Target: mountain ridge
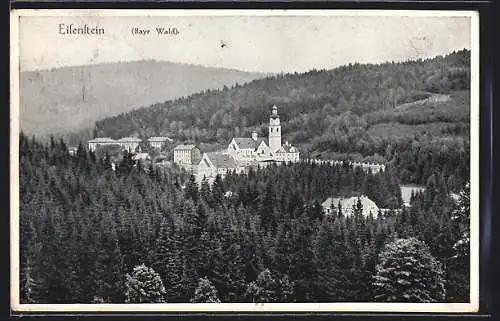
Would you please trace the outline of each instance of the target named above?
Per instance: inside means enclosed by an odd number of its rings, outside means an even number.
[[[156,102],[183,97],[203,90],[223,88],[239,83],[243,83],[266,76],[262,74],[219,68],[148,59],[129,62],[105,63],[64,67],[32,71],[24,71],[20,73],[20,119],[21,129],[26,133],[41,136],[91,128],[96,121]]]

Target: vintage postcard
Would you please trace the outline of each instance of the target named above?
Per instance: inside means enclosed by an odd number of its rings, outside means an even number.
[[[11,305],[13,312],[87,311],[328,312],[477,312],[479,296],[479,80],[479,16],[473,11],[221,10],[15,10],[11,12],[11,260]]]

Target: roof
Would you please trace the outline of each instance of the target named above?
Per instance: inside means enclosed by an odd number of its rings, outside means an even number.
[[[268,146],[267,139],[263,138],[257,138],[257,140],[251,139],[253,138],[239,137],[235,137],[237,138],[233,138],[240,149],[256,149],[262,143],[260,142],[265,142]]]
[[[210,161],[216,168],[235,168],[239,167],[237,162],[231,155],[214,152],[210,152],[205,154],[206,156]]]
[[[88,141],[88,143],[92,143],[107,142],[117,142],[117,141],[111,138],[105,137],[98,137]]]
[[[294,153],[298,152],[297,148],[291,145],[286,145],[286,144],[282,146],[278,149],[277,153]]]
[[[141,159],[145,159],[149,158],[149,154],[147,153],[138,153],[132,157],[134,158],[132,159],[136,160]]]
[[[142,140],[138,138],[134,137],[123,137],[118,140],[118,142],[141,142]]]
[[[197,148],[196,146],[192,144],[187,144],[189,145],[178,145],[173,149],[176,150],[192,150],[193,148]]]
[[[167,140],[172,141],[172,139],[167,137],[159,136],[154,136],[149,138],[148,137],[148,141],[163,142]]]
[[[359,198],[362,204],[363,210],[363,215],[368,216],[371,212],[375,218],[377,216],[379,208],[373,201],[363,194],[362,196],[358,197],[340,198],[335,197],[331,197],[326,200],[322,203],[322,208],[331,208],[333,203],[333,207],[338,208],[339,202],[341,206],[343,213],[348,214],[352,214],[352,210],[353,206],[357,203],[358,199]]]

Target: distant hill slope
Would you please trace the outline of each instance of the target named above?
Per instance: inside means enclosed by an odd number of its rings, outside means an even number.
[[[153,103],[177,98],[208,89],[215,89],[244,83],[264,76],[261,74],[230,70],[151,60],[144,61],[112,63],[60,68],[49,70],[20,72],[20,105],[21,129],[29,134],[44,135],[50,133],[59,133],[93,126],[95,121]]]
[[[267,135],[267,127],[272,104],[277,104],[282,124],[282,139],[299,147],[304,157],[345,158],[357,160],[393,162],[406,182],[422,183],[435,171],[464,178],[468,175],[466,153],[468,147],[470,114],[470,51],[463,50],[430,59],[397,63],[371,64],[351,64],[330,70],[314,70],[304,73],[278,75],[256,80],[241,86],[199,93],[183,98],[156,104],[96,122],[96,135],[109,137],[166,135],[174,138],[176,143],[193,142],[201,145],[208,150],[226,146],[230,138],[236,136],[249,137],[252,130],[256,130],[260,136]],[[430,94],[449,95],[449,99],[429,99],[410,108],[397,109],[398,106],[427,98]]]

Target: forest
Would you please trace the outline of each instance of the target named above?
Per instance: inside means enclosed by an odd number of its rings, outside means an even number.
[[[109,158],[87,151],[81,143],[75,155],[70,155],[65,140],[52,138],[48,144],[20,133],[20,303],[91,303],[258,302],[469,302],[469,225],[470,213],[468,177],[463,177],[464,184],[453,188],[460,190],[458,198],[451,198],[448,172],[431,167],[424,192],[413,195],[411,207],[402,207],[397,166],[389,164],[386,171],[376,174],[355,170],[346,164],[333,166],[299,163],[250,170],[247,174],[217,176],[211,186],[205,180],[197,184],[193,176],[179,168],[142,167],[126,152],[113,171]],[[324,215],[320,205],[324,198],[334,195],[350,195],[364,193],[390,211],[364,217],[360,201],[353,207],[354,215],[344,216],[340,207],[333,215]]]
[[[464,49],[444,56],[403,62],[390,62],[379,64],[350,64],[330,70],[312,70],[308,72],[280,74],[217,90],[207,90],[190,96],[155,104],[96,122],[93,136],[118,138],[128,136],[146,138],[152,136],[167,136],[173,138],[176,144],[189,143],[199,144],[205,151],[217,150],[226,147],[232,137],[249,137],[253,129],[261,136],[267,136],[268,118],[273,104],[278,105],[282,128],[283,139],[298,147],[303,158],[343,159],[393,164],[399,178],[405,182],[424,185],[435,170],[442,172],[450,179],[448,185],[457,192],[465,182],[468,174],[470,106],[470,51]],[[411,102],[418,102],[434,94],[449,95],[448,101],[428,102],[411,106]],[[74,136],[71,143],[78,144],[78,136]]]

